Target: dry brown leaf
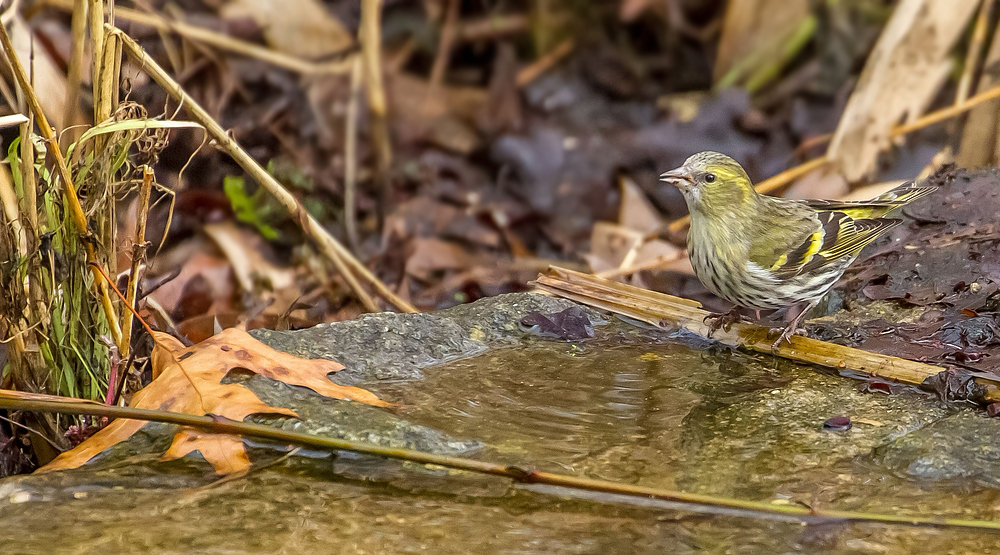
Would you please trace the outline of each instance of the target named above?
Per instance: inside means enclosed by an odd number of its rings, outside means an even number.
[[[662,226],[662,219],[659,212],[655,209],[644,193],[639,188],[631,178],[623,177],[620,181],[622,198],[619,213],[619,224],[629,229],[645,234],[650,234],[657,231]]]
[[[611,222],[598,222],[593,226],[591,237],[590,253],[583,255],[591,268],[592,272],[596,273],[629,265],[643,242],[645,234]]]
[[[406,273],[412,276],[425,281],[431,280],[436,272],[448,270],[463,270],[476,265],[475,258],[463,247],[455,243],[434,238],[428,238],[416,237],[411,242],[412,252],[407,259],[405,266]]]
[[[401,142],[428,140],[446,149],[461,153],[471,153],[482,142],[473,124],[487,105],[489,94],[485,89],[476,87],[442,86],[434,91],[426,81],[400,73],[389,76],[386,82],[393,118],[393,127]]]
[[[310,60],[320,60],[333,54],[343,53],[352,46],[354,39],[341,22],[334,18],[321,2],[314,0],[232,0],[223,6],[221,13],[225,19],[240,19],[248,16],[260,26],[269,45],[280,52]]]
[[[130,407],[200,415],[212,414],[240,422],[252,414],[275,414],[298,417],[293,410],[268,405],[242,385],[221,383],[231,370],[238,369],[248,371],[292,385],[303,386],[327,397],[357,401],[376,406],[388,405],[373,394],[361,388],[336,385],[326,377],[344,367],[332,361],[304,359],[276,351],[238,329],[229,329],[192,347],[185,347],[168,334],[155,332],[157,344],[153,354],[154,380],[134,396]],[[182,429],[175,437],[173,445],[164,456],[164,460],[171,460],[197,450],[221,474],[246,470],[249,464],[242,441],[238,438],[186,429]],[[40,470],[44,471],[77,468],[108,448],[128,438],[144,426],[147,422],[118,419],[72,450],[65,452]]]
[[[829,147],[828,157],[850,182],[857,181],[874,170],[878,154],[890,145],[890,131],[903,118],[912,121],[923,113],[948,75],[951,65],[951,48],[964,31],[978,4],[976,0],[956,0],[945,2],[934,0],[903,0],[898,5],[868,58]]]
[[[262,240],[259,234],[240,227],[231,221],[205,224],[202,230],[213,240],[229,261],[239,284],[246,292],[253,293],[256,289],[255,284],[266,283],[273,290],[279,290],[294,285],[295,273],[293,269],[279,267],[268,260],[261,254]]]

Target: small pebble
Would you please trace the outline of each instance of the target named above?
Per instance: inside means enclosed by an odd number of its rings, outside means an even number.
[[[850,418],[846,416],[838,416],[829,419],[823,423],[823,430],[834,432],[841,432],[850,430],[852,428],[852,424]]]

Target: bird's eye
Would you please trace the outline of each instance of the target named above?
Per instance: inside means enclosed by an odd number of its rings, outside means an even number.
[[[704,177],[704,181],[707,183],[714,183],[716,179],[716,175],[712,173],[706,173]]]

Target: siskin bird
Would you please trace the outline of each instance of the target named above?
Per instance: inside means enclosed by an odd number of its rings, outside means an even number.
[[[933,192],[935,187],[919,187],[909,182],[868,201],[847,202],[816,200],[789,200],[757,194],[745,170],[735,160],[723,154],[705,151],[689,157],[681,167],[661,174],[660,179],[678,187],[685,198],[691,218],[687,242],[690,261],[697,277],[713,293],[737,305],[729,314],[714,315],[713,331],[738,319],[738,306],[759,310],[803,306],[802,310],[792,319],[771,347],[776,348],[793,334],[802,318],[834,285],[859,255],[862,249],[902,221],[885,216],[894,210]]]

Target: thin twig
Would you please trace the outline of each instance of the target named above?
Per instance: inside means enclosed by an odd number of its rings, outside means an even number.
[[[0,389],[0,408],[68,414],[81,414],[176,424],[214,433],[225,433],[333,451],[346,451],[423,464],[434,465],[481,474],[505,477],[519,483],[552,485],[573,490],[598,492],[743,511],[764,518],[784,517],[810,523],[836,522],[866,522],[914,526],[1000,530],[1000,522],[979,520],[945,518],[934,516],[883,514],[803,507],[693,493],[537,471],[524,467],[429,453],[301,433],[262,424],[235,421],[221,417],[200,416],[126,407],[117,407],[80,403],[73,399],[58,401],[21,398],[19,392]]]
[[[974,95],[961,104],[944,108],[928,114],[908,124],[901,125],[896,127],[890,132],[890,136],[894,138],[911,133],[915,131],[946,120],[961,114],[983,103],[1000,97],[1000,85],[999,85],[981,93]]]
[[[39,131],[50,147],[48,151],[55,163],[57,172],[62,185],[65,202],[69,210],[69,215],[81,237],[88,263],[94,276],[93,287],[99,299],[113,339],[116,345],[121,343],[121,328],[108,292],[99,274],[99,261],[93,243],[93,239],[88,229],[86,216],[80,203],[75,186],[55,134],[28,79],[27,75],[17,55],[5,25],[0,25],[0,41],[15,78],[29,107],[31,113],[38,123]],[[30,136],[24,136],[22,140],[30,140]]]
[[[358,254],[360,244],[357,226],[356,201],[358,154],[357,148],[358,136],[358,124],[362,71],[362,61],[360,56],[355,56],[350,77],[350,89],[348,103],[345,118],[344,175],[344,214],[345,228],[349,243],[354,252]]]
[[[132,306],[128,305],[126,297],[119,291],[118,291],[110,277],[98,266],[92,265],[99,272],[100,278],[107,282],[111,289],[123,303],[126,303],[126,308],[144,328],[154,343],[167,352],[173,363],[176,364],[198,397],[200,406],[203,411],[206,411],[203,395],[194,380],[183,365],[180,358],[176,356],[173,350],[159,342],[154,332],[147,322],[141,318]],[[113,386],[109,383],[109,388]]]
[[[487,40],[494,40],[498,38],[527,31],[530,27],[530,18],[524,14],[506,14],[504,15],[492,15],[476,20],[464,21],[458,26],[457,35],[458,40],[468,42]]]
[[[680,250],[677,255],[672,257],[662,256],[621,267],[608,269],[594,274],[599,277],[607,279],[614,279],[623,276],[636,273],[647,270],[657,269],[674,263],[683,258],[684,251]]]
[[[439,93],[450,61],[452,50],[457,34],[456,30],[459,12],[460,0],[447,0],[446,14],[441,29],[438,46],[429,80],[429,85],[425,95],[424,102],[425,106]]]
[[[557,45],[530,65],[522,69],[517,73],[516,80],[517,86],[523,88],[532,82],[553,67],[572,52],[575,46],[575,42],[572,38],[568,38]]]
[[[388,105],[384,87],[381,59],[381,0],[361,0],[361,17],[359,36],[362,52],[371,129],[371,139],[376,160],[374,181],[379,192],[378,220],[380,229],[384,224],[385,216],[388,209],[389,193],[389,178],[388,174],[392,164],[392,149],[390,139],[388,115]]]
[[[378,311],[378,307],[356,278],[354,272],[370,284],[390,303],[405,312],[418,312],[413,306],[401,299],[359,261],[311,215],[301,205],[296,198],[239,146],[220,124],[216,121],[133,40],[120,30],[109,26],[111,32],[120,37],[121,42],[131,58],[176,100],[194,119],[204,126],[219,148],[228,153],[252,178],[269,192],[291,214],[292,218],[316,243],[323,255],[331,261],[368,311]]]
[[[956,92],[955,105],[960,105],[966,101],[971,90],[974,78],[978,72],[982,61],[982,53],[987,33],[990,13],[994,0],[981,0],[980,9],[973,30],[966,56],[963,71]]]

